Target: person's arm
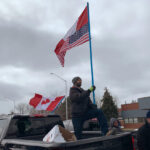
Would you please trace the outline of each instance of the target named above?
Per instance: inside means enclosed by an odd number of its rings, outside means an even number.
[[[81,102],[81,100],[85,99],[87,96],[88,98],[91,92],[90,90],[85,90],[87,91],[82,91],[82,93],[75,91],[71,91],[70,96],[71,101],[74,102]]]
[[[139,129],[137,136],[137,141],[138,149],[141,150],[148,150],[146,142],[146,136],[143,130]]]
[[[116,130],[113,128],[111,129],[110,129],[106,135],[107,136],[111,135],[115,135]]]
[[[95,91],[96,87],[95,86],[91,86],[89,90],[92,92],[93,91]],[[92,100],[89,98],[89,106],[93,106]],[[96,104],[93,105],[98,106]]]
[[[112,135],[112,130],[109,130],[106,135],[107,136]]]

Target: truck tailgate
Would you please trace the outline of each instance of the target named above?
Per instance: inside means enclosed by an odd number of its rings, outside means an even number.
[[[118,135],[112,136],[96,137],[94,138],[84,139],[73,142],[59,143],[45,143],[41,141],[26,140],[16,139],[6,139],[2,141],[2,144],[6,146],[7,144],[8,149],[12,148],[15,150],[15,148],[24,150],[29,149],[29,150],[33,149],[40,150],[133,150],[132,137],[130,133],[123,133]]]

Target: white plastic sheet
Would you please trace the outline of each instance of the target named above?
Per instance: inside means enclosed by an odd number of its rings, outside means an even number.
[[[62,135],[59,129],[59,126],[57,125],[53,127],[43,139],[44,142],[49,142],[62,143],[66,142],[66,141]]]

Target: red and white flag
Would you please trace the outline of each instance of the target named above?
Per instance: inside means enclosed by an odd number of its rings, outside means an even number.
[[[64,58],[67,50],[68,50],[72,48],[80,45],[88,41],[89,41],[88,18],[88,11],[87,7],[86,7],[78,19],[75,23],[63,38],[60,40],[55,49],[55,52],[57,56],[60,61],[61,64],[64,68]]]
[[[42,110],[51,111],[55,110],[56,107],[61,103],[65,96],[62,96],[54,98],[49,98],[43,97],[43,96],[39,94],[35,94],[35,96],[31,99],[30,100],[29,104],[35,108],[37,110]]]

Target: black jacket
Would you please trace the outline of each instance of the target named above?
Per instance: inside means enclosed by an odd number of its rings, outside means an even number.
[[[142,126],[138,131],[137,139],[137,143],[139,150],[150,150],[150,126],[146,121],[145,125]]]
[[[84,90],[81,88],[74,87],[70,88],[70,94],[69,96],[71,101],[72,113],[72,117],[79,117],[85,114],[87,110],[93,107],[93,105],[90,99],[90,97],[89,97],[91,92],[89,91],[91,90]]]

